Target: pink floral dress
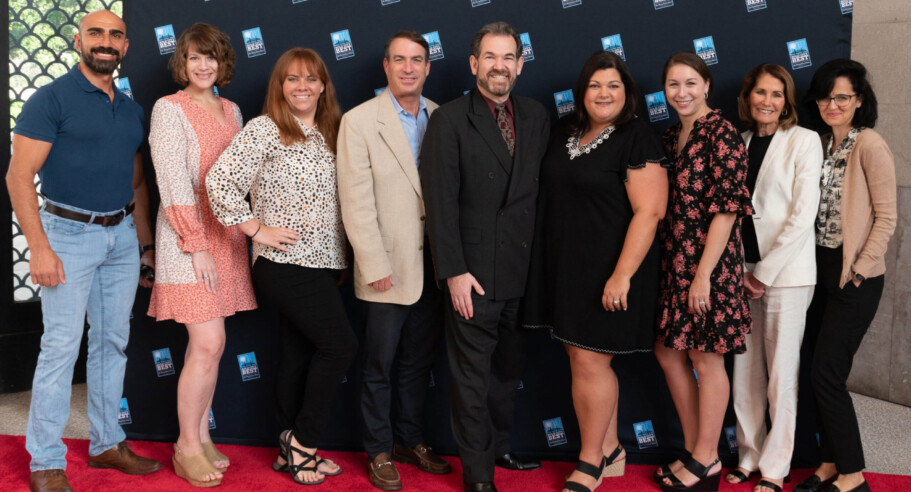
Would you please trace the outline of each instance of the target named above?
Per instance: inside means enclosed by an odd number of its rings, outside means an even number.
[[[745,353],[744,337],[750,332],[752,322],[743,285],[743,252],[741,236],[741,217],[753,214],[748,190],[745,183],[748,166],[747,151],[735,127],[722,117],[720,111],[715,110],[696,121],[688,141],[678,157],[677,152],[678,137],[681,130],[680,124],[668,129],[663,136],[666,152],[671,159],[669,207],[660,231],[660,238],[665,249],[662,261],[661,285],[657,340],[669,348],[719,353]],[[736,213],[738,217],[734,224],[727,245],[711,275],[711,311],[705,316],[689,314],[687,308],[689,290],[704,248],[709,226],[716,213]]]
[[[207,173],[242,125],[240,111],[234,103],[221,98],[225,123],[221,123],[191,100],[189,95],[182,91],[157,101],[152,113],[149,142],[161,200],[156,227],[156,278],[152,293],[148,314],[158,320],[171,319],[181,323],[199,323],[257,308],[251,280],[247,238],[237,227],[223,227],[213,215],[205,185]],[[192,264],[192,253],[207,250],[216,264],[219,288],[216,293],[209,293],[196,277]]]

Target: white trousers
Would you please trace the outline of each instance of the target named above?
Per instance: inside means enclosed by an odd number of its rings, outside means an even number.
[[[806,312],[812,299],[815,285],[794,287],[768,287],[761,299],[749,301],[753,322],[751,333],[746,336],[746,353],[734,356],[733,394],[737,425],[737,438],[740,467],[748,471],[760,471],[762,476],[771,479],[782,479],[788,475],[793,451],[796,420],[800,350],[805,328]],[[772,426],[767,432],[765,417],[767,403]]]

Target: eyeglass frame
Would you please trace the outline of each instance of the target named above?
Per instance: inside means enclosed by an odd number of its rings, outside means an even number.
[[[842,108],[848,106],[853,98],[860,95],[856,93],[854,94],[837,94],[831,97],[822,97],[816,99],[817,105],[822,108],[829,106],[830,102],[834,102],[837,107]],[[847,97],[844,103],[840,104],[837,99],[841,97]]]

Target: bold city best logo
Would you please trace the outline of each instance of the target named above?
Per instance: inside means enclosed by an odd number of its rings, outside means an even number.
[[[429,46],[429,61],[434,61],[445,58],[444,57],[443,49],[438,31],[435,31],[423,34],[422,36],[427,42]]]
[[[175,369],[169,348],[161,348],[163,349],[152,350],[153,358],[155,365],[156,372],[158,377],[161,377],[175,374]]]
[[[654,9],[657,10],[674,6],[674,4],[673,0],[653,0]]]
[[[650,122],[654,122],[669,119],[669,114],[667,108],[664,91],[660,91],[655,93],[647,94],[646,99]]]
[[[693,41],[696,54],[700,56],[707,65],[713,65],[718,63],[718,59],[714,44],[713,37],[708,35],[707,37],[696,39]]]
[[[766,0],[746,0],[746,7],[748,12],[751,12],[759,10],[766,9],[767,8],[767,4]]]
[[[118,424],[123,425],[131,424],[132,422],[131,416],[127,400],[124,396],[121,400],[118,415]]]
[[[568,443],[561,417],[557,417],[555,418],[549,419],[542,421],[544,427],[547,443],[549,447],[552,447]]]
[[[558,117],[562,118],[562,117],[570,114],[575,110],[573,94],[571,90],[565,90],[563,91],[554,93],[555,104],[557,109]]]
[[[602,49],[605,51],[611,51],[620,56],[623,61],[626,61],[625,53],[624,51],[620,34],[613,34],[615,35],[606,36],[601,39],[602,45]]]
[[[791,41],[787,43],[791,66],[793,70],[809,67],[812,65],[810,54],[806,39],[802,37],[802,39]]]
[[[116,80],[116,86],[119,91],[131,99],[134,99],[133,96],[128,78],[124,77]]]
[[[563,8],[566,8],[578,6],[582,4],[582,0],[562,0],[562,4]]]
[[[522,44],[522,56],[525,62],[528,62],[534,60],[534,54],[530,37],[529,33],[520,33],[520,37]]]
[[[658,444],[651,420],[635,423],[634,424],[634,429],[638,445],[640,449],[651,447],[657,447]]]
[[[242,379],[242,381],[247,381],[260,378],[260,373],[257,362],[256,357],[254,352],[248,352],[250,353],[240,354],[237,357]]]
[[[242,31],[245,46],[248,58],[266,54],[266,50],[260,29],[258,26],[253,28]]]
[[[339,60],[350,58],[355,56],[355,55],[349,32],[347,29],[340,31],[331,33],[331,39],[336,59]]]
[[[160,54],[169,54],[174,52],[176,48],[176,38],[174,34],[173,26],[169,24],[170,25],[160,26],[155,28],[156,36]]]

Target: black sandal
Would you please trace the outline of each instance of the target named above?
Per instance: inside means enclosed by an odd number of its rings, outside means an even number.
[[[725,478],[725,481],[730,484],[741,484],[750,481],[752,477],[756,472],[750,472],[746,475],[738,469],[734,469],[727,474]],[[733,477],[738,481],[732,482],[727,479]]]
[[[590,492],[594,489],[596,489],[601,485],[602,479],[601,475],[604,469],[606,460],[602,458],[600,466],[595,466],[589,463],[581,461],[577,465],[576,470],[592,477],[596,479],[597,481],[593,489],[587,487],[575,481],[567,481],[562,490],[568,490],[572,492]]]
[[[653,474],[653,481],[659,485],[664,482],[662,479],[666,476],[672,475],[670,468],[670,464],[666,464],[659,467]],[[684,452],[674,461],[679,461],[683,462],[691,457],[691,453],[685,449]]]
[[[317,468],[318,464],[316,454],[307,453],[302,449],[295,447],[291,444],[291,431],[288,431],[288,434],[283,443],[288,468],[292,478],[297,483],[303,485],[318,485],[323,483],[325,479],[321,478],[316,481],[309,482],[298,478],[298,473],[303,472],[308,472],[321,473]],[[303,462],[296,464],[292,464],[291,459],[295,452],[304,458]],[[312,463],[311,467],[306,465]]]
[[[603,470],[601,476],[602,478],[623,476],[625,473],[625,467],[626,457],[618,460],[617,458],[623,450],[622,445],[618,444],[617,448],[608,456],[604,457],[603,462]]]
[[[663,492],[678,492],[682,491],[693,492],[716,492],[719,486],[721,475],[721,468],[716,474],[708,475],[709,472],[715,465],[720,463],[720,460],[716,458],[713,462],[706,466],[691,457],[683,462],[684,468],[698,479],[696,482],[689,486],[687,486],[674,475],[673,473],[665,477],[671,481],[670,486],[662,480],[660,485]]]
[[[284,464],[279,463],[277,460],[273,462],[272,469],[276,472],[284,473],[289,472],[287,457],[284,450],[285,442],[289,438],[291,430],[284,430],[280,436],[279,457],[285,460]],[[342,473],[342,468],[337,464],[333,462],[338,468],[334,473],[328,473],[323,471],[319,472],[326,476],[336,476]],[[327,464],[327,460],[322,458],[318,458],[317,463],[317,468],[322,464]]]
[[[762,479],[757,483],[756,487],[764,487],[770,489],[774,492],[782,492],[782,487],[774,483],[764,479]]]

